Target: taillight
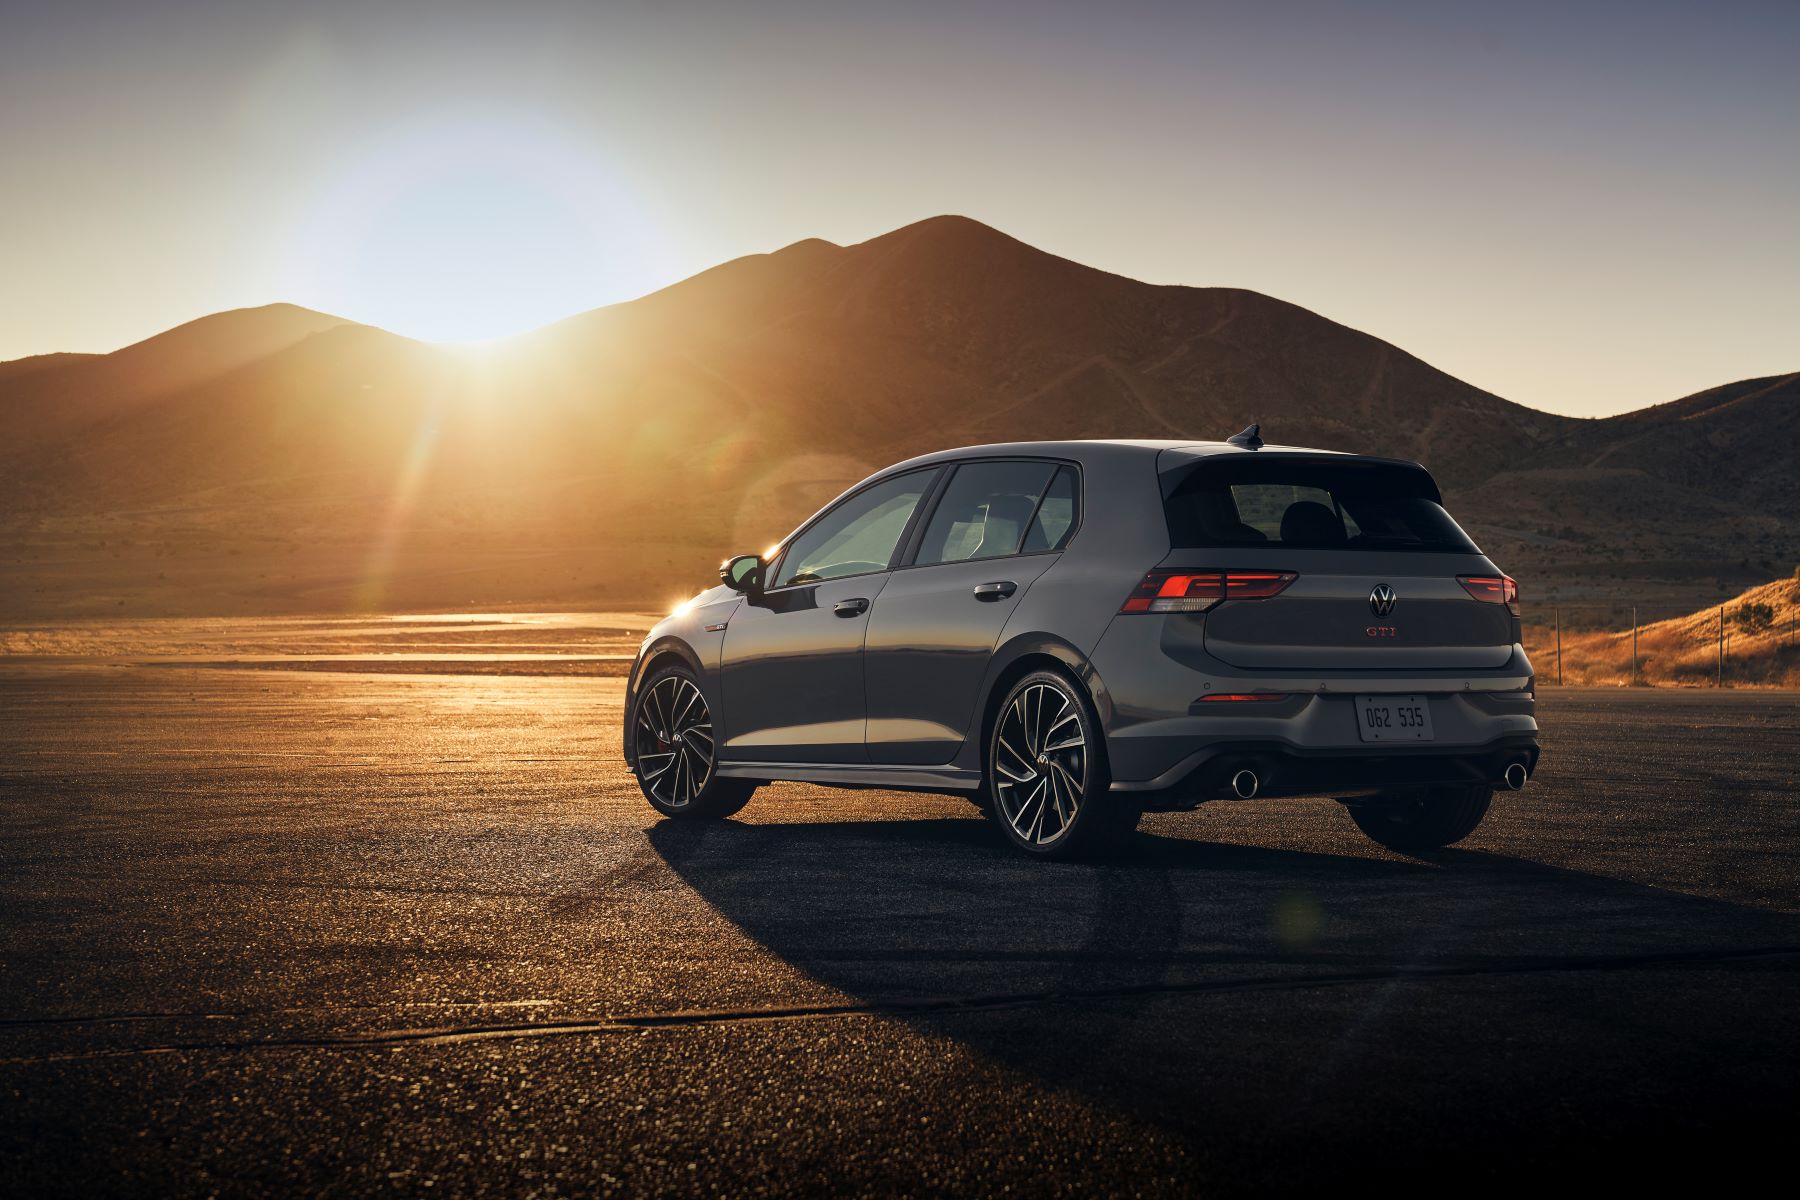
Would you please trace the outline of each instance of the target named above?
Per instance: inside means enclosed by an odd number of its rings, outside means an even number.
[[[1514,616],[1520,615],[1518,583],[1509,576],[1502,575],[1497,577],[1469,576],[1459,576],[1458,581],[1471,596],[1480,601],[1505,605]]]
[[[1180,613],[1205,612],[1224,600],[1259,599],[1275,596],[1298,578],[1294,572],[1254,571],[1210,571],[1202,572],[1153,570],[1136,586],[1120,608],[1122,613]]]

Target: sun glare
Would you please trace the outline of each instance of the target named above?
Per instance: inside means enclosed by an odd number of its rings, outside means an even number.
[[[290,247],[289,292],[306,304],[431,342],[487,341],[514,335],[592,307],[629,298],[669,282],[673,268],[657,223],[592,147],[525,121],[487,119],[440,124],[379,139],[348,165],[312,208]]]

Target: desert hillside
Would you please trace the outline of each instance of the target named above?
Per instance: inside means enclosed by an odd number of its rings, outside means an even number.
[[[639,300],[590,312],[493,349],[434,347],[288,305],[218,314],[106,356],[48,356],[0,366],[0,565],[10,612],[225,612],[651,601],[693,590],[724,553],[765,545],[843,485],[896,458],[946,445],[1040,437],[1222,437],[1255,419],[1273,440],[1418,458],[1436,471],[1465,525],[1535,596],[1653,594],[1700,600],[1787,567],[1800,555],[1800,493],[1791,466],[1800,450],[1800,376],[1748,381],[1606,421],[1540,413],[1474,388],[1383,341],[1254,291],[1148,285],[1060,259],[966,218],[940,217],[850,247],[814,240],[730,262]]]
[[[1637,628],[1633,671],[1634,638],[1630,628],[1578,631],[1565,627],[1560,640],[1564,684],[1691,686],[1742,685],[1800,687],[1800,570],[1790,577],[1759,585],[1717,605],[1677,616],[1646,620]],[[1527,626],[1526,646],[1541,679],[1548,684],[1556,679],[1558,638],[1541,611]]]

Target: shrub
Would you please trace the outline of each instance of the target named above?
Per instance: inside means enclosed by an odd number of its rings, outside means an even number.
[[[1753,635],[1768,630],[1774,623],[1774,610],[1770,604],[1748,601],[1738,607],[1733,614],[1733,619],[1740,629],[1747,634]]]

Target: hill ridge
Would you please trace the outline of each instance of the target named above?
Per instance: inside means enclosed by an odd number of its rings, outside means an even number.
[[[274,305],[210,315],[110,354],[0,376],[0,556],[67,542],[183,545],[195,538],[298,538],[354,548],[361,562],[446,538],[469,554],[524,544],[554,547],[625,535],[680,549],[666,562],[641,547],[631,554],[676,577],[702,577],[723,553],[772,541],[833,493],[872,469],[925,450],[995,441],[1152,435],[1211,441],[1258,421],[1271,441],[1419,459],[1435,471],[1460,518],[1507,567],[1584,587],[1602,561],[1680,581],[1729,550],[1737,574],[1799,556],[1800,496],[1789,464],[1800,458],[1800,375],[1744,380],[1615,418],[1577,419],[1532,409],[1467,384],[1383,339],[1252,289],[1145,284],[1056,256],[967,217],[945,214],[847,246],[808,238],[769,253],[740,256],[632,301],[590,310],[470,356],[296,306]]]

